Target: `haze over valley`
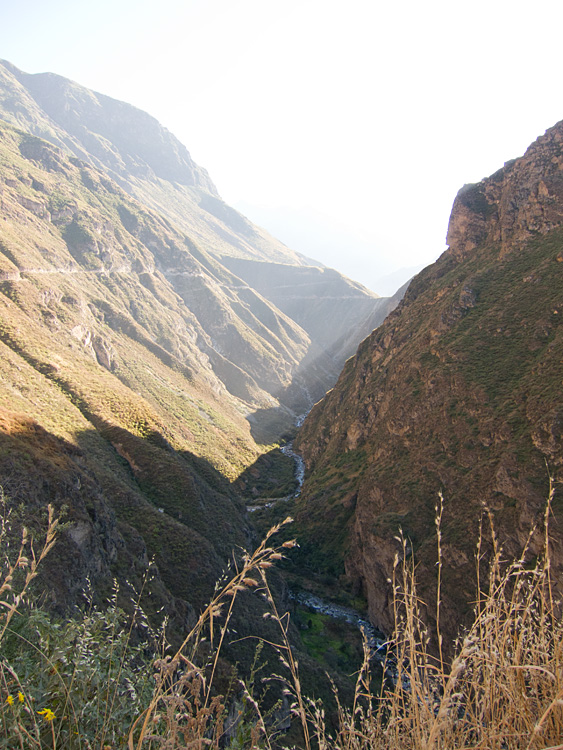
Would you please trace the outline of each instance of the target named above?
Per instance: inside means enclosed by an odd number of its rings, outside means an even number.
[[[382,748],[556,747],[561,738],[563,530],[563,119],[480,182],[459,185],[448,224],[446,249],[436,245],[432,264],[421,267],[423,254],[394,252],[401,243],[423,245],[428,186],[410,180],[408,149],[396,153],[397,177],[377,185],[371,200],[353,183],[345,195],[370,222],[361,227],[327,203],[327,213],[242,200],[232,206],[181,140],[150,113],[53,72],[32,73],[0,60],[0,480],[3,607],[0,623],[0,665],[4,689],[0,747],[31,736],[37,748],[128,747],[299,748]],[[367,267],[361,264],[391,232],[397,239]],[[391,193],[401,220],[375,198]],[[345,274],[326,261],[348,255]],[[261,215],[272,233],[248,218]]]

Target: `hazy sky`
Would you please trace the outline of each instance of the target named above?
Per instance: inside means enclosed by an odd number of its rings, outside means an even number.
[[[294,216],[295,222],[324,227],[318,246],[344,245],[329,262],[360,281],[371,282],[374,274],[432,261],[443,251],[450,208],[458,189],[495,171],[563,116],[561,42],[563,7],[561,0],[474,0],[467,2],[432,0],[345,0],[131,0],[0,0],[0,55],[28,73],[52,71],[150,112],[185,143],[195,160],[207,169],[226,201],[243,206],[249,217]],[[293,248],[311,254],[310,247],[297,247]]]

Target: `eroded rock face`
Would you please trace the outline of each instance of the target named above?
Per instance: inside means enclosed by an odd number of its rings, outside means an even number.
[[[563,128],[560,122],[535,141],[521,158],[508,163],[494,175],[478,184],[464,186],[458,193],[453,206],[447,234],[447,243],[450,247],[450,252],[460,259],[466,257],[480,244],[502,243],[504,252],[519,244],[525,243],[535,234],[544,234],[561,225],[563,218]]]
[[[442,619],[450,636],[470,613],[475,594],[475,549],[481,519],[489,509],[508,556],[520,554],[533,524],[541,524],[549,487],[549,471],[560,480],[562,460],[563,380],[563,270],[559,259],[563,242],[563,126],[561,122],[532,144],[526,154],[481,183],[463,188],[455,199],[448,234],[449,250],[412,281],[402,303],[360,347],[355,357],[348,361],[336,387],[312,410],[295,443],[307,462],[308,472],[298,516],[304,539],[324,551],[327,569],[335,570],[335,556],[348,577],[367,595],[370,616],[377,627],[391,627],[391,580],[395,553],[402,554],[397,537],[401,528],[417,561],[421,598],[428,603],[427,618],[431,623],[435,616],[437,548],[434,521],[440,491],[443,495],[442,544],[444,575]],[[557,489],[553,506],[559,521],[552,524],[554,567],[563,571],[561,501]],[[532,537],[530,554],[540,554],[542,541],[539,533]]]

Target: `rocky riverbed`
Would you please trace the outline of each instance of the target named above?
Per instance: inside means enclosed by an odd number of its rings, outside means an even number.
[[[374,628],[373,625],[354,609],[323,600],[322,598],[307,592],[291,593],[291,597],[300,604],[314,611],[338,620],[342,620],[359,628],[365,636],[373,658],[382,661],[385,659],[386,649],[385,645],[386,641],[384,634]]]
[[[305,473],[305,464],[301,456],[293,450],[293,442],[289,442],[279,449],[286,456],[292,458],[295,464],[295,468],[294,473],[297,484],[296,490],[291,494],[281,497],[270,498],[268,497],[257,498],[257,501],[246,507],[247,512],[253,512],[271,507],[277,503],[286,502],[300,495],[304,481]]]

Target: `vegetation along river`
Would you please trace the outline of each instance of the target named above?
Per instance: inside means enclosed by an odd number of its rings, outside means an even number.
[[[306,592],[291,593],[291,597],[301,605],[311,610],[338,620],[344,621],[360,629],[365,635],[373,658],[379,661],[383,661],[385,657],[385,637],[380,631],[376,630],[370,622],[354,609],[329,602],[316,595]],[[295,478],[297,487],[294,493],[281,498],[273,499],[264,504],[246,506],[249,512],[270,507],[278,503],[298,498],[301,493],[305,476],[305,464],[303,458],[293,450],[293,442],[289,442],[280,448],[283,454],[293,459],[295,466]]]

